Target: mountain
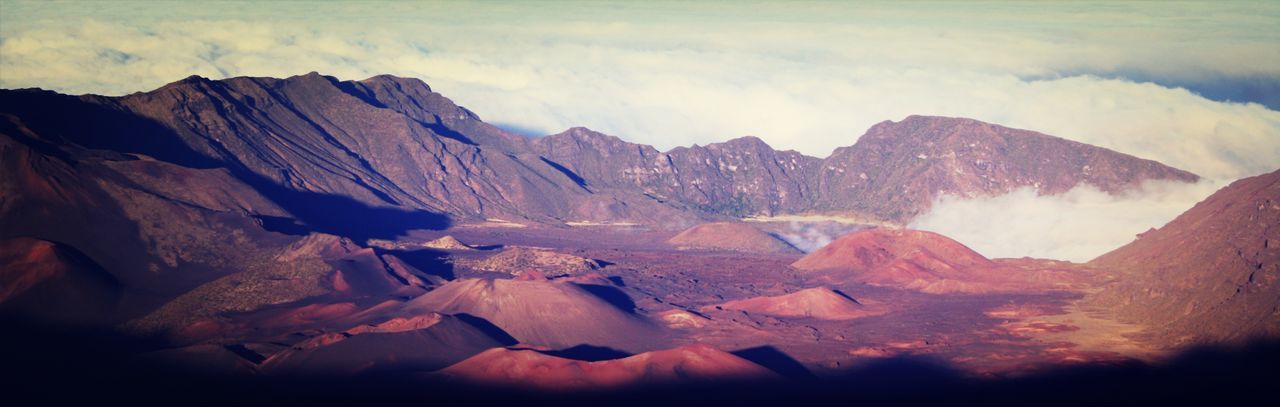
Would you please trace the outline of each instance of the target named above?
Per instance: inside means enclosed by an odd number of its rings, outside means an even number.
[[[677,348],[643,353],[619,359],[596,361],[583,361],[554,356],[530,349],[494,348],[439,371],[441,375],[463,381],[508,387],[553,391],[616,389],[641,385],[686,384],[714,380],[760,380],[776,378],[777,374],[764,367],[742,358],[706,345],[690,345]]]
[[[288,216],[288,212],[222,168],[194,168],[141,156],[88,148],[67,141],[56,133],[36,133],[27,123],[11,115],[0,115],[0,228],[0,239],[29,238],[51,242],[85,256],[84,264],[95,264],[117,282],[122,292],[117,314],[108,319],[139,317],[201,285],[240,272],[277,263],[268,260],[303,237],[263,229],[264,220]],[[112,140],[126,140],[141,133],[110,134]],[[312,262],[300,261],[280,267],[303,267]],[[94,112],[131,122],[102,109]],[[87,138],[99,133],[89,132],[80,135]]]
[[[636,190],[665,202],[676,201],[702,211],[739,216],[795,212],[808,207],[810,174],[819,160],[793,151],[776,151],[756,137],[745,137],[705,146],[679,147],[667,152],[661,152],[650,146],[631,143],[584,128],[574,128],[561,133],[532,140],[531,145],[535,151],[579,175],[590,188]]]
[[[1112,193],[1134,188],[1146,180],[1197,181],[1196,175],[1157,163],[1102,148],[1025,130],[1018,130],[965,118],[911,116],[899,122],[885,121],[874,126],[853,145],[836,149],[830,156],[820,159],[789,151],[775,151],[758,138],[746,137],[705,146],[681,147],[665,152],[578,127],[530,142],[536,151],[580,175],[588,187],[611,188],[635,188],[663,200],[677,200],[701,210],[738,216],[810,212],[856,214],[903,224],[929,209],[935,198],[943,194],[971,197],[1005,194],[1021,187],[1033,187],[1043,194],[1058,194],[1085,183]]]
[[[151,91],[117,97],[65,95],[34,89],[0,91],[0,239],[27,238],[52,242],[79,253],[118,282],[122,295],[114,319],[144,320],[151,329],[162,331],[215,322],[226,312],[246,312],[287,301],[308,301],[309,296],[413,295],[440,281],[430,279],[440,264],[407,265],[393,250],[367,250],[362,246],[420,229],[440,229],[497,218],[508,222],[560,226],[572,221],[629,222],[670,229],[746,215],[827,212],[863,214],[901,221],[922,210],[940,193],[980,194],[1039,184],[1044,192],[1058,192],[1084,181],[1114,192],[1148,179],[1195,179],[1194,175],[1114,152],[1033,133],[962,119],[916,117],[876,126],[856,144],[823,159],[777,150],[752,137],[664,152],[581,128],[535,140],[513,135],[486,123],[418,80],[383,75],[352,82],[313,73],[281,79],[243,77],[215,80],[192,76]],[[297,249],[297,245],[316,244],[315,235],[343,239],[349,253],[337,255]],[[289,285],[288,294],[243,291]],[[1038,160],[1027,155],[1036,150],[1053,152]],[[223,298],[231,286],[246,296]]]
[[[1280,187],[1279,171],[1239,180],[1223,188],[1164,226],[1141,234],[1137,240],[1093,260],[1088,264],[1119,272],[1116,282],[1091,298],[1092,303],[1115,310],[1121,318],[1153,327],[1156,340],[1169,344],[1246,339],[1265,335],[1280,336]]]
[[[396,318],[376,324],[363,325],[341,332],[318,335],[270,357],[263,362],[263,369],[273,374],[318,375],[351,374],[384,371],[426,371],[435,370],[451,365],[488,349],[512,344],[510,338],[496,337],[455,316],[427,314],[420,317],[408,318]]]
[[[110,274],[75,249],[52,242],[28,238],[0,239],[0,314],[9,314],[58,323],[94,323],[112,315],[120,296],[119,282]]]
[[[723,250],[759,253],[800,253],[800,251],[786,242],[770,234],[743,223],[727,222],[701,224],[685,230],[668,240],[667,242],[681,249]]]
[[[663,335],[658,325],[640,315],[611,303],[582,287],[571,282],[539,280],[532,281],[464,279],[451,282],[404,304],[402,311],[411,314],[434,312],[449,314],[463,313],[488,320],[522,343],[557,348],[566,348],[586,344],[624,349],[650,346]]]
[[[812,208],[817,211],[849,210],[903,223],[928,210],[934,199],[943,194],[971,197],[1003,194],[1022,187],[1033,187],[1045,195],[1061,193],[1081,184],[1089,184],[1107,192],[1114,193],[1136,187],[1145,180],[1197,181],[1199,177],[1188,172],[1106,149],[1025,130],[1014,129],[964,118],[911,116],[899,122],[886,121],[873,126],[853,146],[839,148],[823,161],[823,167],[818,173],[814,188],[818,193]]]
[[[1074,288],[1093,279],[1089,271],[1032,259],[1004,259],[996,261],[987,258],[958,242],[936,233],[916,230],[878,228],[854,232],[839,238],[793,263],[794,268],[837,281],[855,281],[875,285],[909,289],[933,294],[956,293],[1023,292]]]
[[[393,237],[407,227],[438,228],[452,222],[473,222],[490,218],[557,224],[569,221],[649,221],[662,218],[669,225],[689,224],[704,218],[808,212],[851,212],[903,223],[926,209],[937,195],[945,193],[969,196],[1004,193],[1023,186],[1039,187],[1043,193],[1058,193],[1085,182],[1110,192],[1119,191],[1149,179],[1195,180],[1197,176],[1149,161],[1037,133],[964,119],[912,116],[901,122],[877,124],[853,146],[840,149],[824,159],[773,149],[758,138],[746,137],[709,145],[676,148],[665,152],[581,128],[531,140],[503,131],[437,93],[420,80],[381,75],[359,81],[344,81],[314,73],[282,79],[244,77],[216,80],[193,76],[153,90],[119,97],[69,96],[38,90],[0,90],[0,112],[55,150],[71,144],[114,161],[144,157],[183,168],[163,171],[215,170],[248,186],[287,213],[288,218],[315,230],[357,239]],[[355,223],[335,220],[334,212],[368,212],[370,221]]]
[[[739,310],[773,316],[801,318],[813,318],[827,320],[845,320],[858,318],[876,314],[874,312],[863,309],[863,305],[847,296],[827,288],[816,287],[802,290],[792,293],[778,296],[762,297],[755,297],[727,302],[719,306],[725,309]]]

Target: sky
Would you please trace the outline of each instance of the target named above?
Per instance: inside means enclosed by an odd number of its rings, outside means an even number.
[[[0,88],[40,87],[70,93],[124,94],[151,89],[193,74],[209,77],[296,75],[316,71],[343,79],[360,79],[383,73],[422,78],[438,91],[503,128],[536,137],[580,125],[662,149],[754,135],[777,147],[823,158],[837,147],[851,145],[873,124],[917,114],[968,117],[1071,139],[1158,161],[1203,175],[1212,186],[1280,168],[1280,2],[695,2],[173,2],[151,1],[37,2],[0,0]],[[1185,209],[1208,193],[1197,183],[1199,194],[1167,194],[1162,201]],[[1152,204],[1143,196],[1120,201],[1139,206]]]

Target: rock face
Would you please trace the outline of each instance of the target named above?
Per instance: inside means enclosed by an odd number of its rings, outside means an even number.
[[[857,318],[875,314],[865,309],[863,305],[851,298],[826,288],[809,288],[785,295],[768,297],[758,297],[727,302],[721,305],[722,308],[781,317],[812,318],[828,320],[845,320]]]
[[[801,253],[795,247],[776,237],[746,224],[730,222],[717,222],[698,225],[683,231],[667,241],[681,249],[726,250],[753,253]]]
[[[955,241],[933,232],[899,229],[868,229],[843,236],[792,264],[795,268],[813,273],[828,272],[828,277],[840,280],[853,280],[875,285],[903,288],[938,294],[947,293],[976,293],[1050,290],[1073,287],[1092,278],[1087,271],[1072,267],[1029,265],[1021,261],[992,261]]]
[[[644,317],[609,303],[578,285],[569,282],[464,279],[451,282],[406,303],[401,311],[412,314],[430,312],[449,314],[464,313],[488,320],[522,343],[559,348],[567,348],[583,344],[628,349],[651,346],[660,339],[661,331],[656,324]]]
[[[758,380],[777,379],[777,374],[757,364],[706,345],[691,345],[672,349],[648,352],[620,359],[590,362],[552,356],[534,350],[501,348],[491,349],[441,371],[443,375],[465,381],[511,387],[549,391],[561,391],[614,389],[642,385],[685,384],[714,380]]]
[[[1089,264],[1118,272],[1116,282],[1091,298],[1090,302],[1113,309],[1125,320],[1152,325],[1156,340],[1173,345],[1204,341],[1240,340],[1256,336],[1280,334],[1280,183],[1280,171],[1237,181],[1220,190],[1161,228],[1145,233],[1133,242],[1097,258]]]

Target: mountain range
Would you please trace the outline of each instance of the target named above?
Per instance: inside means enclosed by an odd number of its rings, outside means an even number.
[[[144,157],[192,169],[220,169],[270,199],[302,223],[323,223],[316,209],[289,202],[296,194],[323,194],[351,205],[433,212],[460,223],[491,218],[540,223],[676,220],[804,213],[840,213],[902,223],[927,210],[935,197],[945,193],[967,197],[1005,193],[1020,187],[1034,187],[1044,194],[1060,193],[1084,182],[1108,192],[1119,192],[1149,180],[1195,181],[1198,176],[1151,161],[1046,135],[966,119],[916,116],[875,125],[852,146],[840,148],[824,159],[773,149],[758,138],[745,137],[705,146],[680,147],[664,152],[580,127],[530,140],[488,124],[418,80],[382,75],[359,81],[343,81],[313,73],[284,79],[243,77],[216,81],[194,76],[151,91],[112,98],[88,95],[76,97],[35,90],[4,91],[0,103],[12,126],[31,133],[31,139],[126,154],[108,161]]]
[[[1106,362],[1188,344],[1279,336],[1280,171],[1239,180],[1164,226],[1086,264],[1036,259],[989,259],[942,234],[902,229],[944,195],[975,198],[1032,188],[1042,195],[1061,194],[1083,184],[1118,195],[1150,181],[1196,182],[1199,176],[1160,163],[1069,140],[965,118],[918,116],[876,124],[855,141],[823,158],[776,150],[755,136],[665,151],[580,127],[532,139],[504,131],[414,79],[382,75],[354,82],[312,73],[288,78],[187,78],[151,91],[120,96],[68,95],[37,89],[0,90],[0,315],[42,323],[87,325],[144,339],[140,359],[204,363],[200,369],[266,374],[432,372],[439,379],[515,384],[533,379],[516,371],[555,369],[532,387],[558,389],[606,388],[675,378],[714,379],[738,370],[757,377],[829,375],[868,359],[928,355],[985,375],[1053,363]],[[803,216],[854,220],[846,235],[807,255],[769,229]],[[1141,326],[1145,340],[1136,345],[1122,324]],[[1077,307],[1101,310],[1104,323]]]

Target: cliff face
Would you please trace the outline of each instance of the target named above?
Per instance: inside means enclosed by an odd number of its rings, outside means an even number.
[[[1096,304],[1115,309],[1123,319],[1154,325],[1159,339],[1169,344],[1245,338],[1257,335],[1280,335],[1280,170],[1271,173],[1239,180],[1220,190],[1162,228],[1144,233],[1134,242],[1099,257],[1089,264],[1120,272],[1115,283],[1091,299]]]

